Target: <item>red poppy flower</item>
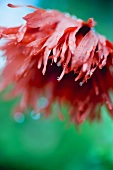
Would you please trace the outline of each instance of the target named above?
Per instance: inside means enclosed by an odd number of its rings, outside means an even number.
[[[60,105],[64,103],[70,104],[70,108],[69,113],[73,121],[79,124],[83,122],[87,118],[93,120],[96,118],[100,118],[100,109],[103,104],[105,104],[113,118],[113,108],[109,93],[113,88],[113,75],[112,71],[113,57],[113,44],[103,36],[95,32],[94,27],[95,23],[93,19],[91,18],[86,22],[80,19],[76,19],[54,10],[46,10],[33,7],[35,11],[25,16],[26,24],[22,26],[11,28],[0,28],[0,37],[8,40],[0,48],[5,52],[6,64],[2,73],[2,77],[0,85],[0,89],[2,90],[11,83],[13,83],[14,87],[10,94],[10,96],[14,97],[21,94],[22,98],[17,111],[25,111],[30,106],[35,110],[33,111],[45,112],[47,115],[51,113],[51,105],[57,100]],[[48,104],[42,108],[38,107],[37,101],[41,96],[45,96],[48,100]],[[16,6],[9,4],[11,8]]]

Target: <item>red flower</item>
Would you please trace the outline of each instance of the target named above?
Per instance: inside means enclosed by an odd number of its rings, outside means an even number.
[[[113,75],[112,70],[113,48],[113,44],[104,37],[95,32],[93,28],[95,24],[94,20],[91,17],[86,23],[80,19],[75,19],[57,11],[40,9],[34,7],[35,11],[25,16],[26,24],[20,27],[8,28],[0,28],[0,37],[8,40],[0,49],[4,51],[7,61],[4,69],[2,73],[2,78],[0,88],[2,90],[11,83],[13,83],[14,87],[10,95],[14,97],[20,94],[22,95],[21,103],[19,104],[18,111],[22,111],[27,110],[28,106],[32,107],[35,111],[44,112],[48,115],[51,111],[51,105],[57,100],[60,105],[65,102],[70,104],[70,108],[69,113],[73,121],[79,124],[83,122],[87,118],[93,120],[96,118],[100,118],[100,108],[104,103],[107,107],[112,117],[113,117],[113,106],[108,92],[113,89]],[[37,101],[41,96],[45,96],[48,100],[48,105],[44,108],[39,108],[37,105]],[[16,7],[10,4],[9,4],[10,7]]]

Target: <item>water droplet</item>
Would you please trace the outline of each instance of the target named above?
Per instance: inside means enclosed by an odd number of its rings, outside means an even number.
[[[24,113],[23,115],[21,112],[18,112],[14,114],[14,118],[17,123],[23,123],[25,119]]]
[[[74,15],[72,15],[71,18],[75,20],[76,19],[78,18]]]
[[[88,65],[86,62],[84,65],[83,63],[83,72],[86,72]]]
[[[36,113],[33,111],[31,111],[30,115],[32,119],[37,120],[40,118],[41,114],[40,113]]]
[[[53,12],[52,11],[52,10],[48,8],[47,11],[49,13]]]
[[[92,27],[91,30],[95,33],[96,32],[94,27]]]
[[[68,19],[70,16],[70,14],[66,12],[65,15]]]
[[[78,84],[81,86],[84,84],[81,82]]]
[[[59,63],[58,61],[57,66],[60,67],[61,65],[60,61]]]
[[[39,109],[45,108],[48,104],[48,99],[44,97],[41,97],[40,99],[39,97],[38,104]]]

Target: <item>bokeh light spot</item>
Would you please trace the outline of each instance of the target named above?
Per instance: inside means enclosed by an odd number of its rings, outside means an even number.
[[[21,112],[18,112],[14,114],[14,118],[17,123],[23,123],[25,119],[24,113],[23,115]]]

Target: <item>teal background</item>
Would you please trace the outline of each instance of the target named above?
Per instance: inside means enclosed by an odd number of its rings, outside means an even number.
[[[51,116],[47,119],[43,116],[36,120],[32,119],[31,116],[30,111],[27,111],[26,115],[19,118],[15,120],[12,114],[12,110],[14,106],[18,101],[18,98],[8,101],[3,100],[3,93],[0,94],[0,170],[21,170],[19,169],[26,170],[79,170],[89,169],[94,170],[113,170],[113,121],[109,116],[109,112],[108,114],[104,105],[101,110],[102,114],[102,121],[96,121],[92,123],[86,121],[78,128],[70,122],[67,110],[67,106],[62,107],[62,111],[65,116],[66,117],[64,121],[59,120],[56,109],[58,107],[54,103],[53,110]],[[79,18],[86,20],[90,17],[93,17],[97,22],[96,30],[100,33],[105,35],[109,40],[113,41],[113,1],[107,0],[108,1],[96,0],[56,0],[52,1],[48,0],[41,0],[33,3],[38,4],[39,7],[57,9],[63,12],[68,12],[73,15],[75,15]]]

